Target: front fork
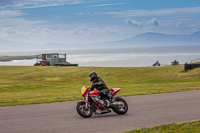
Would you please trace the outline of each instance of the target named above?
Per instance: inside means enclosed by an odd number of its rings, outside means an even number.
[[[86,102],[87,100],[86,105],[86,109],[88,109],[88,93],[86,96]]]

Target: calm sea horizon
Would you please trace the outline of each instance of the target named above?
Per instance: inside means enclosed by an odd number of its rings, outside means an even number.
[[[71,50],[60,50],[36,51],[11,51],[7,52],[3,51],[0,51],[0,55],[36,55],[44,53],[62,53],[60,54],[66,53],[67,55],[67,61],[71,63],[79,64],[79,66],[84,66],[105,67],[146,67],[153,66],[151,65],[157,61],[161,62],[161,66],[171,65],[171,62],[175,60],[179,61],[180,64],[184,64],[186,62],[190,63],[189,62],[193,60],[198,59],[200,58],[200,46],[174,46],[169,47],[149,47],[127,48],[117,48],[97,49],[93,49]],[[31,59],[33,60],[15,60],[7,62],[0,62],[0,65],[6,65],[27,66],[33,66],[33,65],[37,60],[35,59]]]

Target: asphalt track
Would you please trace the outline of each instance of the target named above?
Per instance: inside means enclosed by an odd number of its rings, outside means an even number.
[[[200,90],[195,91],[182,92],[159,94],[146,95],[123,97],[128,103],[129,107],[129,111],[124,115],[118,115],[113,112],[108,114],[100,115],[94,115],[90,118],[83,118],[78,115],[75,108],[77,101],[45,104],[29,105],[20,106],[4,107],[0,107],[0,133],[113,133],[127,131],[137,128],[148,127],[165,124],[174,123],[179,123],[196,120],[200,120]]]

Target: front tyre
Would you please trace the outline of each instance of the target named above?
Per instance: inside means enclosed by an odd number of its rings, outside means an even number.
[[[88,103],[88,107],[86,110],[86,103],[84,102],[80,102],[78,103],[77,104],[76,109],[79,115],[85,118],[88,118],[92,116],[93,115],[93,111],[90,105]]]
[[[115,113],[120,114],[125,114],[128,110],[128,106],[127,102],[123,99],[118,97],[116,97],[115,102],[119,102],[121,104],[119,106],[115,107],[112,108]]]

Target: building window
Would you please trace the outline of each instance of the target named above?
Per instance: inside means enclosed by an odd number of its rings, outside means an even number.
[[[60,54],[59,57],[60,58],[65,58],[65,55],[64,54]]]
[[[51,58],[51,55],[48,54],[46,55],[48,60],[49,59]]]

